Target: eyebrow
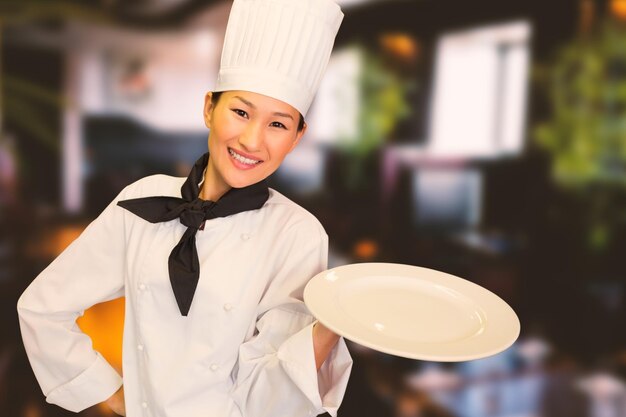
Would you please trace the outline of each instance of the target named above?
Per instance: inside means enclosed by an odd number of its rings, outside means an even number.
[[[252,103],[245,99],[239,96],[235,96],[232,98],[236,98],[243,102],[245,104],[249,106],[254,109],[256,109],[256,106]],[[293,118],[290,114],[279,112],[274,112],[273,115],[287,117],[293,120]]]

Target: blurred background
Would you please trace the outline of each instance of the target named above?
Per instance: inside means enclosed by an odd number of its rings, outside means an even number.
[[[325,77],[308,116],[307,136],[272,177],[270,185],[317,215],[330,236],[330,267],[357,262],[397,262],[438,269],[468,279],[495,292],[516,310],[523,326],[519,340],[509,349],[487,359],[456,363],[413,361],[378,353],[350,343],[355,365],[340,417],[401,417],[444,416],[477,417],[626,417],[626,23],[626,0],[539,0],[509,1],[473,0],[339,0],[345,15]],[[202,119],[203,96],[215,83],[230,0],[0,0],[0,415],[14,417],[70,416],[69,412],[46,403],[23,351],[16,312],[16,300],[29,283],[93,220],[125,185],[154,172],[186,177],[192,164],[207,148],[207,132]],[[88,309],[78,323],[110,362],[121,369],[122,299]],[[84,416],[109,416],[113,414],[99,405],[79,413]]]

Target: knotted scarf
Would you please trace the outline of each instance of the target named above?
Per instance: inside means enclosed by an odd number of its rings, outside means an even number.
[[[196,161],[189,175],[181,188],[182,198],[167,196],[154,196],[117,201],[118,205],[152,223],[165,222],[179,218],[180,222],[187,227],[178,244],[172,249],[168,261],[169,276],[173,291],[180,311],[183,316],[187,316],[198,284],[200,268],[195,239],[196,232],[203,224],[205,220],[228,216],[250,210],[261,208],[269,197],[269,191],[266,179],[243,188],[232,188],[216,201],[199,199],[199,184],[202,180],[204,170],[208,163],[209,155],[208,152]]]

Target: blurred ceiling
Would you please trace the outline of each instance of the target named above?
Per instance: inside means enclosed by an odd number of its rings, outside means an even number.
[[[0,0],[0,20],[5,24],[18,24],[44,21],[48,22],[72,20],[79,20],[96,21],[147,28],[151,27],[158,28],[178,26],[207,9],[218,5],[222,6],[231,4],[233,0],[53,0]],[[393,0],[335,0],[344,9],[369,3],[380,2],[393,2]]]

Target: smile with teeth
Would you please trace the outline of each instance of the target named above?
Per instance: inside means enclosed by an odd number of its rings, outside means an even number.
[[[248,158],[245,157],[236,153],[233,149],[229,148],[228,147],[228,151],[233,158],[242,163],[248,165],[254,165],[258,164],[262,162],[261,160],[255,160]]]

